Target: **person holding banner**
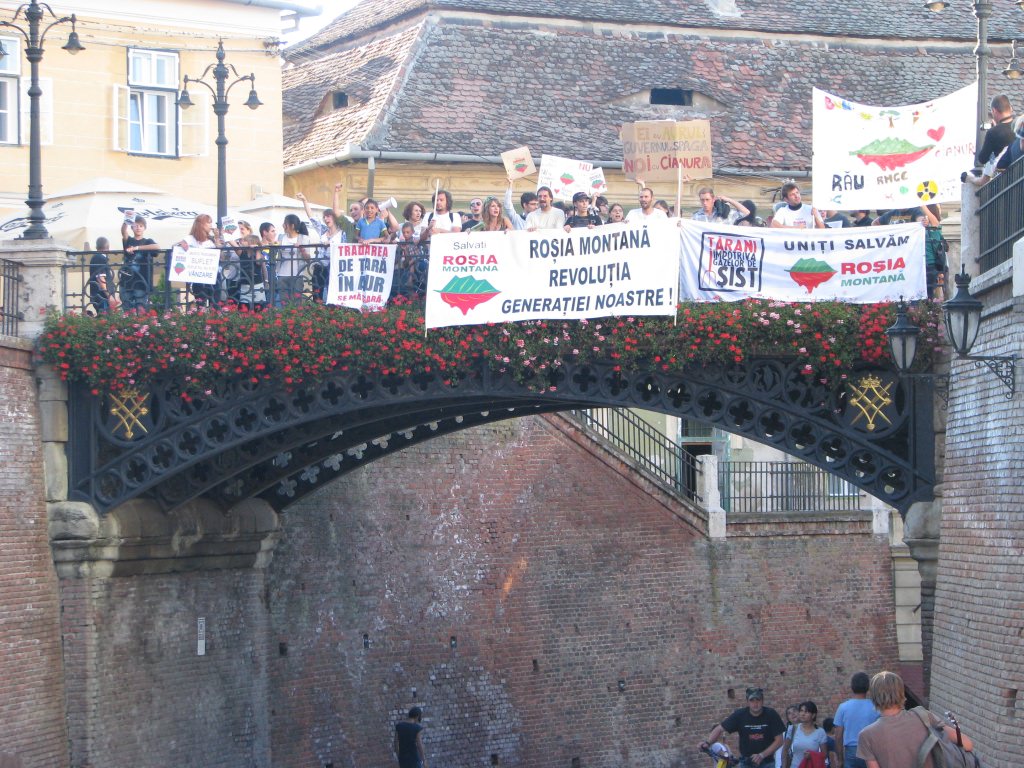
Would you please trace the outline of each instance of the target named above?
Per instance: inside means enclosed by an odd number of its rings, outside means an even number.
[[[698,190],[698,198],[702,207],[692,215],[692,220],[712,223],[719,222],[730,224],[736,224],[740,219],[749,215],[750,211],[745,205],[725,196],[716,196],[712,187],[706,186]]]
[[[512,223],[502,212],[502,206],[495,197],[488,197],[483,203],[483,207],[480,221],[470,229],[465,231],[477,232],[484,231],[497,231],[506,232],[513,229]]]
[[[176,245],[186,252],[191,248],[215,248],[220,246],[220,238],[211,216],[207,214],[200,214],[195,217],[189,233]],[[215,284],[195,283],[188,283],[187,286],[199,306],[216,306],[219,302],[221,287],[221,274],[218,270]]]
[[[462,232],[462,223],[460,215],[452,210],[452,196],[447,190],[437,190],[433,198],[434,210],[428,215],[426,231],[427,237],[432,235],[458,232]]]
[[[531,231],[561,229],[566,221],[564,212],[553,206],[553,194],[550,188],[544,186],[537,189],[538,208],[527,215],[526,220],[526,230]]]
[[[594,212],[591,206],[591,201],[586,192],[581,191],[574,194],[573,198],[574,212],[566,219],[564,230],[568,232],[575,228],[593,228],[602,224],[600,217]]]
[[[372,199],[368,199],[363,206],[363,216],[355,226],[359,242],[364,244],[379,243],[386,243],[390,241],[390,230],[387,222],[378,217],[379,209],[377,202]]]
[[[642,180],[636,179],[641,188],[639,194],[639,201],[640,207],[631,210],[627,215],[625,221],[631,223],[641,223],[658,219],[667,219],[665,212],[659,209],[654,207],[655,196],[653,190],[645,186]]]
[[[827,228],[817,209],[802,202],[802,196],[798,185],[794,182],[786,182],[781,189],[781,196],[785,204],[775,212],[772,222],[772,227],[779,228]]]

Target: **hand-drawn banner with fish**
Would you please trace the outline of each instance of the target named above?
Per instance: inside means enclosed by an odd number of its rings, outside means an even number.
[[[925,103],[894,107],[868,106],[813,88],[813,203],[820,209],[852,210],[909,208],[931,203],[959,201],[961,196],[960,174],[973,166],[977,88],[976,82],[951,94]]]

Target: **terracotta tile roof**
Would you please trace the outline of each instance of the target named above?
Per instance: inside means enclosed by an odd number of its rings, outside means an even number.
[[[286,130],[286,166],[338,151],[345,140],[360,141],[365,149],[406,152],[435,152],[492,157],[502,150],[527,143],[535,155],[549,153],[597,161],[622,161],[617,126],[640,119],[711,117],[716,167],[736,167],[750,170],[809,169],[811,150],[810,88],[817,86],[860,102],[894,104],[922,101],[950,92],[974,79],[974,58],[969,48],[955,52],[904,45],[728,38],[687,35],[529,29],[514,21],[469,25],[445,20],[415,26],[422,38],[413,45],[408,32],[298,67],[299,71],[314,70],[313,76],[285,73],[289,122],[318,101],[315,82],[322,98],[327,80],[354,92],[368,70],[386,77],[371,87],[366,105],[317,119],[306,136],[290,125]],[[650,87],[687,89],[707,97],[706,109],[651,106],[645,94]],[[401,64],[400,50],[407,52],[400,87],[383,108],[382,96]],[[1018,106],[1024,104],[1024,85],[995,76]],[[301,104],[293,103],[292,89],[307,90]],[[375,131],[371,131],[372,110],[378,110]]]
[[[402,19],[433,10],[470,12],[537,20],[564,19],[586,22],[657,25],[813,35],[974,41],[977,23],[968,2],[956,4],[937,14],[925,9],[921,0],[717,0],[564,0],[556,4],[546,0],[395,0],[384,4],[365,0],[293,50],[297,54],[310,49],[323,49]],[[994,3],[989,24],[990,39],[1008,41],[1019,36],[1022,13],[1011,1]]]
[[[306,62],[302,66],[287,66],[282,75],[284,114],[284,162],[286,167],[334,153],[349,143],[365,143],[382,118],[387,103],[412,55],[413,47],[421,32],[420,25],[414,25],[398,33],[340,53],[326,55]],[[347,94],[349,107],[341,109],[333,109],[332,97],[335,90]]]

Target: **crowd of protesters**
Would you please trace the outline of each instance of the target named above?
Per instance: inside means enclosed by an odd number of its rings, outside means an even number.
[[[556,200],[551,189],[545,186],[520,194],[518,210],[513,202],[513,182],[510,178],[504,196],[472,197],[465,211],[455,211],[451,192],[439,188],[427,204],[412,200],[399,213],[393,197],[385,202],[366,197],[350,204],[346,212],[341,206],[342,184],[335,184],[333,203],[318,218],[301,192],[296,195],[305,207],[305,218],[293,213],[284,217],[279,231],[275,223],[239,221],[235,232],[221,233],[209,215],[197,216],[189,232],[173,246],[185,251],[197,247],[221,249],[221,268],[216,284],[188,284],[194,303],[206,307],[232,302],[256,310],[309,298],[324,302],[328,283],[330,248],[335,243],[397,244],[392,296],[411,296],[424,293],[431,237],[449,233],[563,230],[676,218],[675,207],[660,198],[639,178],[637,205],[629,210],[604,196],[577,192],[569,205]],[[716,193],[710,185],[697,188],[697,209],[687,216],[695,221],[754,227],[830,228],[871,226],[916,221],[928,228],[927,275],[929,296],[942,297],[946,247],[940,229],[941,212],[936,204],[908,210],[842,212],[818,209],[804,202],[798,185],[792,180],[781,185],[780,199],[762,219],[753,200],[738,201]],[[122,224],[123,264],[115,277],[109,257],[109,241],[100,237],[89,267],[88,297],[94,311],[101,314],[115,310],[144,311],[150,308],[154,287],[154,257],[167,249],[146,236],[146,220],[140,216]]]

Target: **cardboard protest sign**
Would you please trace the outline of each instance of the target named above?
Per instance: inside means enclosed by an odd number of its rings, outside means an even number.
[[[710,124],[709,120],[675,121],[653,121],[637,122],[624,125],[621,132],[623,147],[623,171],[627,178],[635,180],[640,178],[646,181],[677,181],[680,171],[692,179],[712,178],[712,153]]]
[[[905,106],[882,107],[860,104],[817,89],[813,89],[813,156],[814,200],[819,208],[847,210],[908,208],[934,202],[961,201],[960,173],[973,165],[975,150],[975,125],[964,116],[975,114],[978,85],[974,83],[946,96],[927,102]]]
[[[340,243],[335,240],[329,245],[330,257],[329,283],[326,298],[327,303],[363,310],[379,310],[385,306],[390,295],[394,274],[396,245]]]
[[[518,148],[506,151],[501,153],[501,158],[504,164],[508,178],[512,180],[529,176],[537,172],[537,170],[528,146],[524,146]]]
[[[571,202],[574,194],[581,191],[591,195],[591,180],[593,165],[589,163],[545,154],[542,158],[537,184],[538,188],[545,186],[551,188],[554,199]]]
[[[561,231],[497,233],[493,232],[439,235],[432,237],[427,289],[426,320],[427,328],[539,319],[577,319],[625,315],[634,316],[673,315],[676,304],[676,281],[679,268],[677,227],[664,220],[650,225],[611,224],[593,229],[576,229],[569,233]]]
[[[170,262],[170,280],[176,281],[205,284],[215,284],[218,276],[221,250],[215,248],[191,247],[187,251],[176,245],[172,251],[172,256]]]
[[[680,294],[683,300],[710,301],[732,301],[755,298],[792,302],[836,300],[858,303],[869,303],[926,298],[925,265],[925,228],[917,223],[880,227],[806,230],[739,227],[717,223],[683,221],[680,230]]]
[[[608,189],[606,180],[603,171],[602,167],[596,167],[591,171],[589,189],[587,190],[589,195],[602,195],[607,193]]]

